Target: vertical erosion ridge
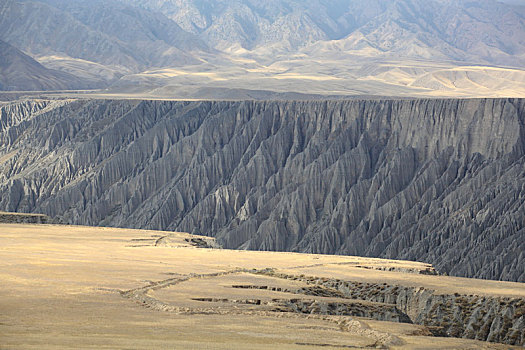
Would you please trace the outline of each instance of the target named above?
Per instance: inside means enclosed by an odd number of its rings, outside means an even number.
[[[433,264],[439,270],[453,275],[525,282],[525,99],[420,99],[416,100],[388,100],[232,102],[113,101],[109,100],[47,101],[12,102],[0,106],[0,210],[44,213],[64,223],[172,230],[215,236],[224,246],[233,248],[357,255],[425,261]]]

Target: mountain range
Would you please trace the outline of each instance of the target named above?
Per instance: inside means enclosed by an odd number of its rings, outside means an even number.
[[[222,97],[226,88],[233,99],[246,90],[261,90],[263,96],[273,93],[298,93],[327,95],[458,96],[523,96],[525,89],[525,6],[488,0],[477,1],[457,0],[350,0],[322,1],[272,0],[263,2],[252,0],[214,0],[205,2],[196,0],[97,0],[93,1],[71,0],[3,0],[0,6],[0,38],[38,61],[47,68],[63,71],[81,78],[87,87],[102,86],[105,93],[178,98],[200,98],[202,90],[215,91]]]
[[[203,2],[191,0],[126,0],[130,3],[161,12],[179,24],[182,28],[199,36],[211,46],[227,50],[233,47],[240,47],[247,50],[274,48],[287,49],[291,51],[319,42],[331,42],[332,47],[347,51],[368,52],[388,57],[427,58],[511,65],[521,67],[525,64],[524,8],[509,6],[494,1],[432,0],[428,1],[412,0],[374,0],[370,1],[350,0],[327,1],[317,0],[302,1],[292,0],[274,0],[261,2],[254,0],[215,0]]]

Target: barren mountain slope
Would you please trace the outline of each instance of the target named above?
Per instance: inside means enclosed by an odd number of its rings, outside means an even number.
[[[318,41],[354,40],[354,44],[348,50],[358,52],[365,48],[376,52],[372,56],[405,57],[424,59],[468,61],[480,63],[503,64],[523,67],[525,56],[525,7],[512,6],[491,0],[476,1],[452,0],[401,0],[397,1],[381,0],[366,1],[356,0],[321,1],[275,0],[262,2],[254,0],[240,0],[232,1],[216,0],[205,2],[190,0],[125,0],[126,2],[164,13],[186,30],[199,35],[210,45],[223,49],[230,47],[252,50],[256,48],[284,50],[293,50]]]
[[[71,89],[90,86],[82,82],[79,78],[67,73],[45,68],[39,63],[16,48],[0,40],[0,90],[16,91],[53,90],[58,90]]]
[[[114,93],[140,93],[136,96],[168,98],[209,98],[198,89],[217,91],[214,98],[219,99],[230,89],[251,89],[255,86],[260,90],[331,95],[423,96],[471,97],[525,97],[524,73],[525,59],[525,6],[511,6],[494,1],[432,0],[366,1],[358,0],[322,1],[273,0],[264,2],[249,0],[224,1],[218,0],[204,2],[192,0],[163,1],[149,0],[126,0],[131,4],[163,13],[188,31],[197,35],[210,46],[223,50],[222,59],[205,57],[206,64],[197,68],[188,67],[173,73],[157,70],[127,76],[111,87]]]
[[[177,102],[145,101],[30,101],[9,103],[1,106],[0,151],[0,210],[40,212],[69,223],[175,230],[216,236],[224,246],[252,249],[345,254],[415,260],[431,263],[440,271],[455,275],[524,282],[525,206],[525,102],[521,99],[479,99],[475,100],[375,100],[292,102]]]
[[[152,67],[170,66],[174,67],[187,64],[196,64],[200,61],[190,53],[205,49],[205,45],[192,35],[182,30],[177,24],[160,14],[141,10],[116,1],[64,1],[60,0],[36,1],[5,0],[0,5],[0,25],[1,39],[14,45],[33,56],[54,56],[79,59],[102,64],[125,73],[136,72]]]
[[[331,1],[309,0],[267,0],[215,0],[203,2],[199,0],[98,0],[94,1],[72,0],[5,0],[0,3],[0,39],[12,44],[37,60],[47,68],[63,71],[82,78],[85,88],[94,86],[108,88],[96,93],[145,98],[212,99],[237,99],[247,94],[252,96],[298,94],[333,96],[374,96],[525,97],[525,6],[514,6],[491,0],[476,1],[458,0],[343,0]]]

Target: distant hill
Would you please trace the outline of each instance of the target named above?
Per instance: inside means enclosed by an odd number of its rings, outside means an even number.
[[[0,90],[18,91],[53,90],[73,89],[78,88],[84,84],[76,77],[67,73],[49,69],[46,68],[29,56],[25,54],[16,48],[0,40]]]
[[[207,50],[206,45],[192,34],[185,32],[178,25],[161,14],[143,10],[115,1],[63,1],[59,0],[39,1],[23,1],[7,0],[0,3],[0,30],[2,40],[16,46],[33,57],[41,59],[54,68],[61,69],[90,80],[99,75],[98,81],[111,81],[116,76],[145,70],[151,67],[176,66],[200,63],[199,58],[193,56],[192,51],[198,52]]]

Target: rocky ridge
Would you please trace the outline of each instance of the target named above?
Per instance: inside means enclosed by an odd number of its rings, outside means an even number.
[[[1,212],[0,210],[0,223],[18,223],[41,224],[46,224],[51,222],[50,218],[44,215],[38,214],[27,214],[15,213]]]
[[[127,73],[143,71],[153,67],[167,66],[178,67],[182,65],[201,63],[200,55],[204,55],[208,50],[205,44],[193,35],[184,31],[174,22],[159,13],[153,13],[130,6],[118,1],[72,1],[56,0],[34,1],[4,0],[0,5],[0,25],[1,39],[34,58],[46,57],[58,63],[54,65],[66,72],[71,70],[66,66],[61,67],[60,62],[66,60],[77,62],[81,69],[71,71],[81,83],[87,77],[93,78],[98,75],[99,83],[105,86],[109,83],[103,76],[103,70],[114,71],[113,80]],[[47,90],[58,90],[53,85]],[[23,70],[14,70],[20,75]],[[90,88],[89,84],[85,84],[84,88]],[[85,75],[84,69],[91,73]]]
[[[421,100],[371,100],[288,102],[196,102],[87,100],[11,102],[1,105],[0,154],[0,210],[44,213],[64,223],[173,230],[215,236],[222,245],[228,248],[346,254],[423,261],[433,264],[438,271],[460,276],[525,282],[525,221],[525,103],[523,99]]]
[[[143,306],[154,310],[179,314],[223,314],[246,313],[265,315],[278,314],[283,317],[292,314],[308,315],[308,317],[323,316],[343,316],[364,317],[382,321],[412,323],[424,326],[423,332],[433,336],[462,338],[516,345],[525,345],[525,300],[521,298],[452,294],[439,294],[435,290],[382,283],[367,283],[312,276],[287,274],[270,268],[259,270],[241,269],[209,274],[195,274],[150,283],[143,287],[119,292],[123,297],[133,300]],[[244,299],[220,298],[204,297],[191,299],[208,305],[199,308],[183,306],[161,300],[150,293],[166,288],[176,288],[180,285],[196,279],[205,279],[242,273],[271,277],[277,280],[290,280],[304,282],[308,287],[293,290],[267,285],[233,285],[232,288],[241,288],[247,290],[265,290],[290,293],[290,298],[274,298],[267,300],[255,297]],[[250,309],[230,308],[235,305],[251,306]],[[216,307],[223,303],[225,307]]]
[[[286,0],[273,0],[262,3],[254,0],[239,0],[233,1],[215,0],[204,3],[192,0],[124,0],[129,3],[145,8],[162,12],[187,31],[200,36],[208,45],[223,49],[241,47],[248,50],[260,50],[291,51],[314,44],[309,53],[314,54],[326,45],[331,46],[332,56],[338,51],[337,46],[342,51],[351,51],[358,55],[363,53],[388,57],[417,57],[421,59],[446,59],[485,62],[522,66],[525,44],[522,39],[525,26],[523,6],[512,6],[494,1],[451,1],[433,0],[429,1],[411,0],[392,1],[384,0],[309,1]]]

